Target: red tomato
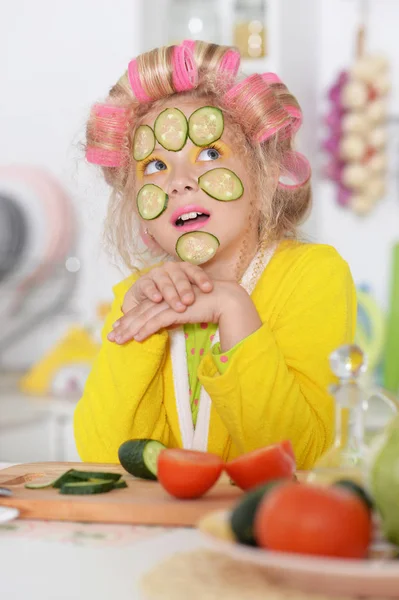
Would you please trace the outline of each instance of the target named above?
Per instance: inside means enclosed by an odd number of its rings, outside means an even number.
[[[347,489],[335,487],[330,488],[306,484],[287,482],[277,486],[266,495],[257,512],[254,525],[256,542],[262,547],[272,550],[323,556],[349,558],[364,558],[371,540],[372,532],[372,525],[370,513],[363,501]]]
[[[210,453],[180,449],[166,449],[161,452],[158,458],[157,473],[158,480],[164,489],[171,495],[181,499],[188,499],[197,498],[203,495],[215,484],[222,472],[224,464],[221,458],[216,455]]]
[[[280,444],[275,444],[247,453],[229,462],[225,466],[225,470],[234,482],[243,490],[247,490],[272,480],[286,478],[292,478],[295,472],[295,462]]]
[[[296,462],[296,459],[292,443],[290,440],[285,440],[281,442],[280,443],[281,446],[290,457]]]

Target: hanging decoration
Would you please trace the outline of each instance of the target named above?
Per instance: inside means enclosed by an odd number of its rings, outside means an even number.
[[[333,181],[336,187],[336,199],[339,205],[352,210],[359,215],[369,214],[386,193],[387,155],[387,100],[391,85],[389,75],[388,62],[384,56],[367,54],[365,49],[367,1],[363,0],[362,5],[361,23],[357,36],[356,58],[352,66],[347,70],[342,71],[328,91],[330,106],[329,111],[325,118],[328,134],[322,145],[329,156],[329,160],[324,170],[325,177]]]

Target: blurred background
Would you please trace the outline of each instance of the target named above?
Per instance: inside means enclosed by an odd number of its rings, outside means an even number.
[[[82,148],[85,124],[92,103],[102,99],[124,71],[131,58],[150,48],[191,38],[238,46],[243,57],[242,70],[246,73],[276,71],[299,100],[305,116],[298,142],[299,149],[309,157],[314,172],[314,207],[303,233],[310,240],[334,245],[349,263],[359,290],[358,341],[370,357],[370,373],[377,384],[397,394],[399,387],[399,248],[399,57],[398,44],[399,2],[395,0],[151,0],[58,0],[2,0],[0,27],[0,443],[0,461],[77,460],[72,431],[72,415],[97,349],[102,322],[112,296],[112,286],[125,275],[103,249],[102,228],[108,193],[96,169],[85,164]]]

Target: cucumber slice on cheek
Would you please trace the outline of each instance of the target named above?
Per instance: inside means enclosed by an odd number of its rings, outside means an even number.
[[[183,112],[175,108],[167,108],[159,114],[155,122],[154,127],[155,137],[161,146],[170,151],[176,152],[182,149],[186,142],[188,135],[188,123],[186,117]]]
[[[223,133],[224,127],[224,120],[222,111],[215,107],[209,106],[205,106],[193,112],[189,119],[189,136],[194,144],[200,147],[205,147],[219,139]]]
[[[166,210],[168,202],[168,196],[160,187],[153,184],[145,184],[139,191],[137,197],[137,205],[140,216],[146,220],[152,220],[158,217]]]
[[[205,173],[199,177],[198,182],[200,187],[206,194],[215,199],[220,201],[227,202],[237,200],[243,195],[244,190],[242,182],[234,172],[225,168],[215,168]]]
[[[137,128],[134,138],[133,145],[133,156],[136,161],[141,161],[148,157],[153,151],[155,147],[156,142],[154,133],[150,126],[146,125],[142,125]]]
[[[212,259],[216,253],[220,244],[219,240],[213,235],[209,233],[201,231],[194,231],[192,232],[188,232],[179,237],[176,246],[176,254],[184,261],[196,265],[202,264]]]

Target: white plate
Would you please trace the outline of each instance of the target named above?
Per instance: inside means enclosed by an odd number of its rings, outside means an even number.
[[[2,524],[13,520],[17,518],[18,518],[19,514],[20,514],[18,509],[14,508],[1,506],[0,509],[0,524]]]
[[[207,538],[214,548],[229,555],[239,561],[246,561],[264,568],[272,581],[285,584],[298,590],[330,594],[349,594],[366,597],[377,596],[384,596],[388,598],[399,598],[399,560],[381,559],[360,560],[323,558],[268,551],[239,544],[233,542],[229,534],[228,519],[229,513],[220,511],[209,514],[199,522],[198,528]],[[376,543],[376,550],[384,544]]]

